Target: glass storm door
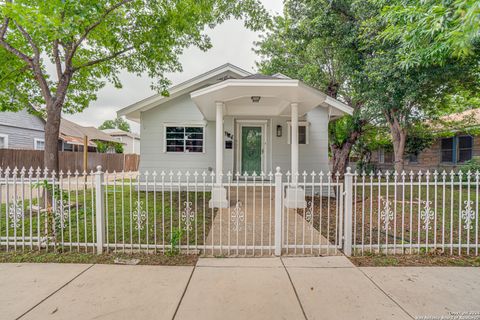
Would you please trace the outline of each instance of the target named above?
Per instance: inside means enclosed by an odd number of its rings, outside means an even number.
[[[261,171],[262,153],[262,127],[258,126],[242,126],[242,140],[241,153],[242,174],[246,172],[250,175],[254,172],[260,175]]]

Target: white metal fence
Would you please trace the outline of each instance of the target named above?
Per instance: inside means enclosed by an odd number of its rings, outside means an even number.
[[[0,170],[0,246],[5,250],[47,250],[93,252],[100,253],[105,251],[126,252],[143,251],[163,253],[198,253],[206,255],[242,256],[287,255],[329,255],[336,254],[359,255],[371,252],[390,254],[407,254],[436,251],[452,255],[463,254],[478,255],[479,243],[478,225],[479,185],[479,173],[413,172],[397,174],[389,172],[368,174],[347,172],[344,178],[328,173],[303,173],[294,179],[290,173],[274,172],[249,175],[227,173],[223,178],[229,204],[226,208],[210,208],[211,191],[216,185],[215,174],[208,172],[120,172],[59,173],[37,170],[11,169]],[[285,190],[292,186],[292,181],[297,181],[294,198],[301,204],[298,208],[288,208],[285,199]]]

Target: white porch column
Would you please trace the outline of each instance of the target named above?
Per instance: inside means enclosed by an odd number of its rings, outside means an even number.
[[[224,141],[223,116],[224,102],[216,102],[216,182],[219,186],[222,182],[223,164],[223,145]]]
[[[298,103],[291,103],[291,163],[292,183],[296,186],[298,182],[299,154],[298,136],[299,132],[298,125],[299,125],[298,118]]]
[[[284,203],[285,207],[294,209],[297,208],[306,208],[305,191],[298,184],[299,162],[299,153],[298,134],[299,130],[298,111],[298,103],[291,103],[291,172],[292,176],[291,185],[287,187],[285,197]]]
[[[224,137],[223,118],[224,102],[216,102],[216,157],[215,170],[216,177],[215,182],[215,186],[212,187],[212,197],[209,202],[209,208],[229,208],[229,203],[227,197],[227,192],[226,188],[222,186],[223,162]]]

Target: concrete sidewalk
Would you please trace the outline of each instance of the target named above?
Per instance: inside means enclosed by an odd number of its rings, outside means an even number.
[[[0,319],[250,319],[413,319],[423,316],[448,316],[450,312],[480,312],[480,268],[439,267],[411,268],[356,268],[343,256],[331,257],[307,258],[239,258],[222,259],[210,258],[200,259],[196,267],[136,266],[53,264],[0,264]]]

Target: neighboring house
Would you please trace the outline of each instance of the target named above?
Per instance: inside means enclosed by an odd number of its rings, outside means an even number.
[[[60,128],[59,147],[61,151],[83,151],[84,137],[87,136],[88,140],[88,150],[91,152],[97,152],[97,147],[95,141],[98,141],[114,143],[120,142],[113,137],[94,127],[87,127],[81,126],[71,121],[62,118],[61,121]],[[108,152],[114,153],[116,151],[113,149]]]
[[[455,132],[453,136],[436,139],[430,148],[424,150],[417,155],[406,155],[405,160],[405,170],[421,171],[438,169],[441,170],[449,170],[456,169],[467,161],[475,157],[480,157],[480,134],[476,135],[450,129],[449,132]],[[449,123],[461,123],[462,128],[469,129],[478,128],[480,133],[480,109],[473,109],[460,113],[449,115],[441,118],[442,123],[446,125]],[[382,150],[373,151],[372,158],[372,162],[377,169],[389,169],[393,168],[393,153]],[[438,126],[435,130],[440,131],[445,130]]]
[[[45,145],[44,135],[45,121],[42,117],[28,113],[25,109],[15,112],[0,112],[0,149],[43,150]],[[93,127],[84,127],[65,119],[61,119],[59,143],[59,151],[83,151],[84,137],[86,134],[89,140],[88,145],[89,151],[95,152],[97,147],[94,141],[97,140],[108,142],[119,142],[109,135]]]
[[[44,127],[45,123],[43,119],[35,115],[29,113],[25,110],[21,110],[17,112],[8,112],[10,111],[0,112],[0,149],[26,149],[35,150],[33,149],[41,150],[44,146]]]
[[[119,129],[104,129],[102,131],[108,134],[120,142],[124,143],[124,153],[127,154],[140,154],[140,137],[138,134],[124,131]]]
[[[235,172],[247,173],[247,175],[274,172],[277,166],[293,172],[292,187],[287,189],[287,206],[304,206],[304,201],[301,193],[296,193],[299,200],[292,203],[293,189],[298,191],[296,174],[321,170],[325,173],[329,171],[328,158],[328,124],[330,120],[348,113],[352,114],[352,108],[301,82],[281,75],[268,76],[250,73],[230,64],[226,64],[171,88],[168,97],[157,94],[118,111],[118,115],[140,123],[142,142],[140,171],[185,170],[203,172],[216,170],[216,185],[213,189],[212,199],[210,205],[214,207],[224,207],[228,206],[225,188],[218,187],[222,181],[220,173]]]

